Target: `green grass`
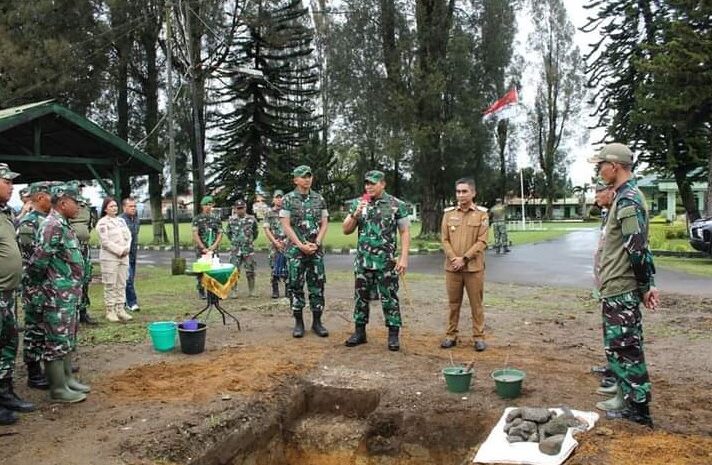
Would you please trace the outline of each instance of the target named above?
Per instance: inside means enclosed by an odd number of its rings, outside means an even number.
[[[705,277],[712,277],[712,259],[706,258],[689,258],[667,257],[655,257],[655,263],[657,267],[675,270]]]
[[[516,245],[526,244],[548,240],[559,237],[577,229],[597,227],[598,223],[543,223],[543,229],[539,231],[510,231],[509,236],[510,240]],[[356,233],[347,236],[342,233],[342,222],[331,222],[323,244],[329,249],[355,248],[356,242]],[[413,223],[411,227],[411,248],[434,250],[440,249],[439,239],[430,240],[418,239],[421,227],[421,223]],[[191,223],[179,223],[179,230],[180,245],[192,246],[192,234]],[[149,245],[153,243],[153,235],[152,224],[143,224],[139,232],[139,245]],[[259,249],[267,247],[267,240],[261,228],[254,246]],[[172,224],[166,224],[166,232],[169,239],[169,244],[172,244],[173,234]],[[93,230],[90,242],[94,247],[99,245],[97,234]],[[226,251],[229,247],[229,242],[225,237],[221,243],[221,249]],[[493,231],[490,230],[489,242],[493,242]]]
[[[651,249],[656,250],[662,250],[680,252],[688,252],[693,250],[689,243],[686,225],[682,220],[671,224],[663,223],[651,223],[650,227],[649,240]]]

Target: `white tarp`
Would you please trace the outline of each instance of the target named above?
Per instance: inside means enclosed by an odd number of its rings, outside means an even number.
[[[536,465],[560,465],[566,460],[578,445],[572,434],[572,427],[567,432],[560,453],[556,455],[548,455],[539,451],[539,443],[520,442],[514,443],[509,443],[504,429],[507,415],[516,407],[508,407],[490,433],[486,441],[482,444],[473,460],[474,463],[490,463]],[[599,417],[598,413],[572,410],[574,416],[585,419],[588,423],[587,431],[592,429]],[[556,408],[549,408],[559,414],[563,414],[562,409]]]

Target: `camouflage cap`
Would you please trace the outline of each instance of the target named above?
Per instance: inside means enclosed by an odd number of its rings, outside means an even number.
[[[282,190],[278,189],[276,190],[275,190],[273,194],[273,198],[278,197],[282,197],[284,196],[284,192]]]
[[[626,165],[631,165],[633,162],[633,155],[630,149],[625,145],[621,143],[611,143],[606,145],[597,153],[587,160],[591,163],[609,162]]]
[[[0,178],[8,180],[12,180],[17,177],[21,174],[11,171],[9,167],[6,163],[0,163]]]
[[[43,192],[47,193],[51,193],[51,189],[52,185],[50,182],[44,181],[40,181],[42,182],[37,182],[33,183],[28,186],[28,191],[29,195],[32,195]]]
[[[79,203],[83,199],[79,192],[78,187],[73,183],[57,183],[52,186],[51,191],[53,199],[58,199],[63,197],[67,197],[71,198]]]
[[[302,165],[295,167],[292,173],[293,177],[303,177],[307,175],[312,175],[312,171],[310,167],[307,165]]]
[[[373,183],[377,183],[385,179],[385,175],[382,171],[376,170],[371,170],[366,173],[364,178],[365,180]]]
[[[611,186],[604,183],[605,182],[599,181],[598,181],[595,186],[595,190],[596,192],[600,192],[610,188]]]
[[[246,202],[242,199],[237,199],[234,203],[234,207],[237,208],[245,208],[246,206]]]
[[[214,204],[214,200],[212,196],[208,195],[205,195],[201,200],[200,204],[201,206],[210,205]]]
[[[30,195],[29,189],[26,187],[21,189],[20,188],[19,194],[20,198],[25,197]]]

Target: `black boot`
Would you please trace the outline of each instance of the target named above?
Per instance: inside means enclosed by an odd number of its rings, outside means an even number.
[[[355,331],[345,342],[346,347],[353,347],[362,344],[367,343],[367,338],[366,334],[365,325],[355,325]]]
[[[322,325],[321,321],[322,311],[313,311],[312,330],[315,333],[320,337],[328,337],[329,334],[327,329]]]
[[[271,282],[272,286],[272,290],[271,299],[275,299],[279,298],[279,279],[274,277],[273,277]]]
[[[26,363],[28,376],[28,380],[27,384],[29,388],[45,390],[49,389],[49,384],[42,370],[42,367],[40,361],[30,361]]]
[[[295,311],[294,313],[295,325],[293,330],[293,334],[292,334],[294,338],[303,338],[305,330],[302,311]]]
[[[97,326],[98,322],[94,319],[91,316],[88,312],[87,309],[80,309],[80,316],[79,320],[80,322],[89,326]]]
[[[399,340],[399,327],[389,326],[388,329],[388,349],[391,351],[399,351],[400,347]]]
[[[641,403],[629,401],[623,410],[617,411],[608,411],[606,414],[608,419],[623,419],[637,423],[650,428],[653,428],[653,422],[650,413],[648,402]]]
[[[8,378],[0,380],[0,406],[13,411],[22,412],[30,412],[35,410],[34,404],[23,400],[14,392],[13,386],[11,378]]]
[[[18,421],[18,417],[16,413],[3,407],[0,407],[0,425],[12,425]]]

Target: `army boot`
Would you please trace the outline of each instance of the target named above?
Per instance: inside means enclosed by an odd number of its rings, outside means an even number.
[[[72,390],[83,393],[89,393],[91,389],[90,386],[82,384],[78,381],[74,377],[72,373],[71,360],[71,355],[66,355],[63,362],[65,373],[65,379],[67,387]]]
[[[298,311],[294,311],[295,326],[294,326],[292,334],[294,338],[300,338],[304,336],[305,329],[304,324],[302,310]]]
[[[86,394],[67,388],[65,370],[63,359],[48,361],[45,365],[46,369],[46,375],[50,384],[49,394],[52,401],[63,403],[73,403],[80,402],[86,399]]]
[[[116,310],[115,306],[106,305],[106,319],[110,322],[115,323],[120,321],[118,315],[116,314]]]
[[[399,327],[393,326],[388,326],[388,350],[393,351],[399,351],[400,347],[399,340]]]
[[[606,412],[615,411],[619,411],[624,409],[625,405],[624,398],[622,390],[619,385],[615,397],[609,399],[605,401],[597,402],[595,407]]]
[[[271,283],[272,289],[271,299],[275,299],[279,298],[279,279],[275,277],[272,277]]]
[[[129,321],[133,319],[133,317],[128,313],[126,311],[124,307],[124,304],[118,304],[113,308],[115,308],[115,312],[120,321]]]
[[[617,392],[618,388],[618,384],[614,383],[613,385],[605,387],[599,387],[596,391],[597,394],[606,395],[615,395]]]
[[[640,403],[630,401],[623,410],[615,411],[610,411],[606,412],[607,419],[623,419],[637,423],[650,428],[653,428],[653,422],[650,413],[648,402]]]
[[[30,412],[36,410],[33,403],[22,400],[14,391],[12,378],[5,378],[0,380],[0,407],[17,412]]]
[[[12,425],[18,421],[18,417],[16,413],[3,407],[0,407],[0,425]]]
[[[358,345],[367,343],[367,337],[366,332],[365,325],[361,325],[357,324],[355,327],[355,331],[345,342],[346,347],[353,347]]]
[[[82,308],[81,310],[80,308],[79,322],[89,326],[97,326],[98,322],[93,318],[91,316],[86,308]]]
[[[27,384],[29,388],[45,390],[49,388],[49,384],[42,370],[42,367],[40,361],[30,361],[26,363],[28,378]]]
[[[248,286],[248,296],[251,297],[255,297],[255,276],[253,275],[251,276],[247,276]]]
[[[329,334],[327,329],[323,326],[321,321],[322,311],[312,311],[313,316],[312,325],[312,331],[320,337],[328,337]]]

